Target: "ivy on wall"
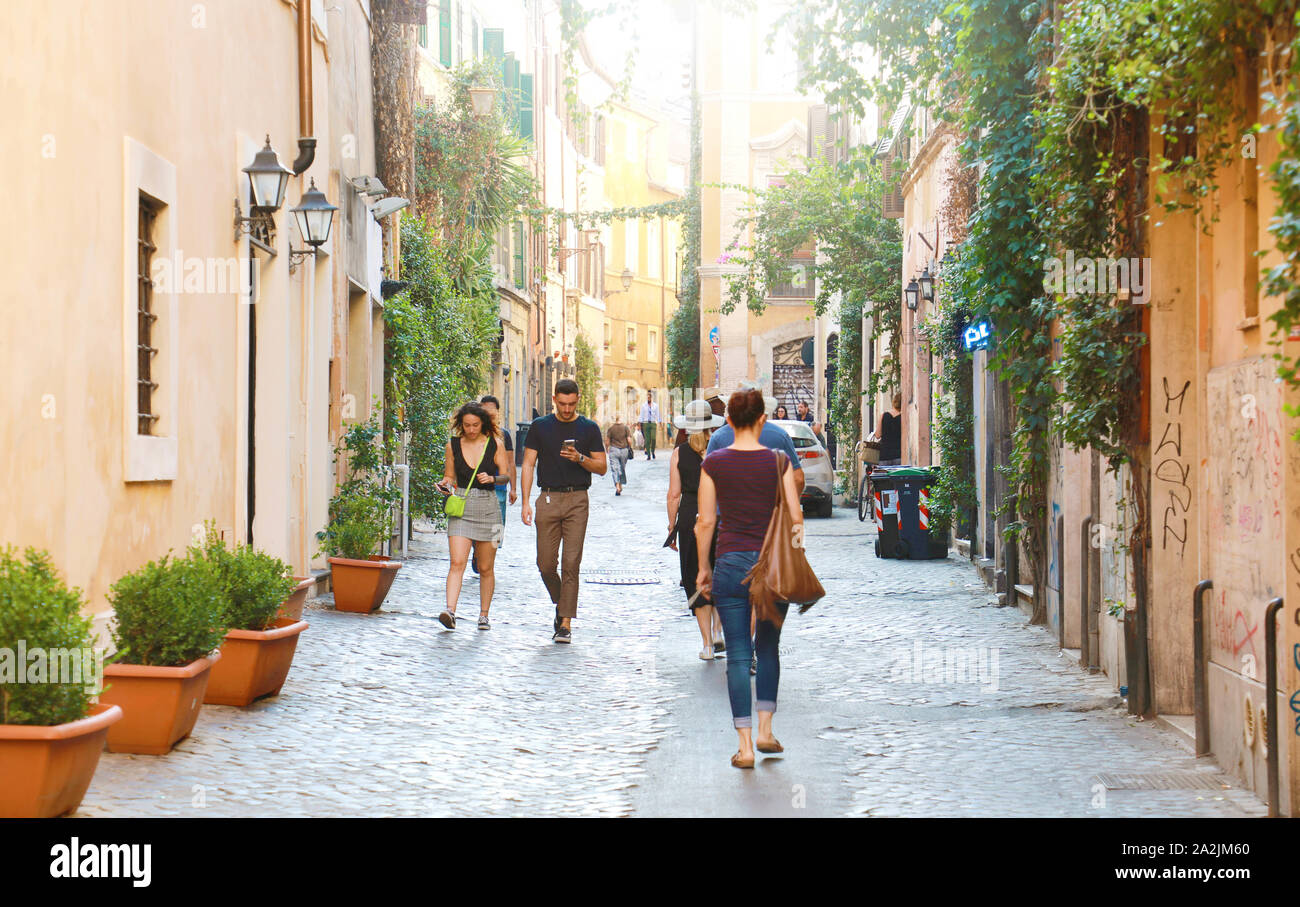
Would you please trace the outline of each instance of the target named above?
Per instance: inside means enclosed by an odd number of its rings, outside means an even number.
[[[679,304],[665,330],[667,377],[670,386],[680,388],[700,387],[701,326],[700,286],[698,272],[702,254],[702,212],[700,182],[702,151],[699,96],[693,91],[691,102],[690,149],[687,204],[684,210],[682,235],[683,265],[678,292]]]

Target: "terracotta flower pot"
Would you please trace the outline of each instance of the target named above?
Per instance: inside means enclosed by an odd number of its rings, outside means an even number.
[[[305,604],[310,590],[316,581],[314,577],[295,577],[299,582],[281,607],[277,615],[278,619],[286,619],[294,621],[301,620]]]
[[[229,631],[221,648],[222,659],[212,669],[203,703],[238,706],[242,707],[263,696],[278,694],[290,669],[300,634],[308,627],[307,622],[278,619],[272,629],[264,631],[234,630]]]
[[[336,610],[361,613],[369,613],[380,607],[402,563],[385,558],[375,558],[364,560],[330,557],[331,577]]]
[[[212,666],[222,657],[219,651],[181,667],[160,667],[124,664],[110,664],[104,669],[106,688],[100,698],[102,702],[121,705],[125,717],[109,731],[107,740],[109,752],[163,755],[192,731],[202,705]]]
[[[123,712],[119,706],[102,704],[92,706],[86,718],[54,726],[0,725],[0,818],[52,818],[73,811],[80,805],[95,772],[110,726],[122,720]]]

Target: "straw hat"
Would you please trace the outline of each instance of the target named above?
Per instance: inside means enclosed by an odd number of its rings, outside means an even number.
[[[726,422],[722,416],[714,415],[708,400],[696,399],[686,405],[683,414],[674,418],[673,423],[675,427],[692,432],[720,427]]]

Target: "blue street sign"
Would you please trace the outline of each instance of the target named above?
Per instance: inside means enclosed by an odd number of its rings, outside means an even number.
[[[963,333],[963,347],[968,351],[987,348],[991,338],[991,330],[988,321],[984,320],[967,327]]]
[[[709,340],[711,344],[719,344],[719,330],[718,326],[713,326],[709,332]]]

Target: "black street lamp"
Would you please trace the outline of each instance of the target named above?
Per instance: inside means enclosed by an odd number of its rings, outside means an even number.
[[[282,205],[291,171],[280,163],[278,156],[271,146],[268,133],[264,148],[257,152],[252,163],[241,170],[248,175],[252,199],[250,216],[244,218],[238,197],[235,201],[235,241],[246,231],[254,244],[274,255],[274,233],[275,227],[273,215]]]
[[[916,311],[918,304],[919,289],[917,279],[912,279],[905,290],[905,297],[907,306],[911,311]]]
[[[296,219],[300,235],[310,248],[300,250],[290,249],[292,271],[296,265],[297,260],[308,255],[316,255],[319,251],[319,247],[329,239],[334,213],[338,208],[328,202],[326,196],[315,187],[313,178],[299,205],[291,210]]]
[[[921,297],[928,302],[934,301],[934,279],[927,264],[927,266],[919,278],[919,285]]]

